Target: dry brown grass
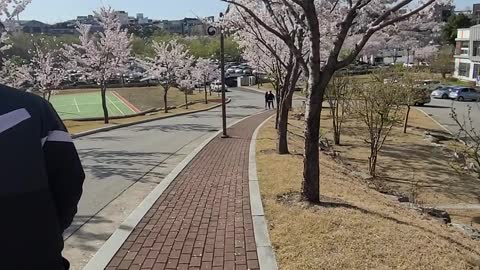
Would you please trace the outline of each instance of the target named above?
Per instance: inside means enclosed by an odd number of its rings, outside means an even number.
[[[412,110],[410,126],[414,128],[408,130],[408,134],[403,134],[400,128],[394,128],[379,156],[379,177],[381,182],[392,189],[410,193],[414,188],[418,195],[417,201],[426,204],[475,203],[480,203],[480,189],[479,180],[473,176],[459,172],[452,163],[451,151],[445,148],[434,146],[423,138],[426,131],[434,131],[438,133],[446,133],[419,110]],[[366,130],[363,124],[353,120],[346,123],[342,138],[342,146],[336,147],[345,162],[357,170],[367,172],[367,165],[369,153],[369,146],[364,142]],[[332,138],[331,129],[331,122],[327,113],[323,115],[322,127],[325,131],[327,138]],[[449,144],[454,142],[449,141],[444,143]]]
[[[466,209],[464,210],[448,210],[448,212],[456,222],[457,223],[465,224],[474,228],[478,230],[480,230],[480,210],[476,209]]]
[[[68,120],[64,121],[64,123],[71,134],[79,133],[95,129],[123,124],[127,124],[149,119],[161,119],[163,115],[163,117],[170,117],[177,114],[181,113],[209,108],[220,103],[216,101],[214,102],[209,102],[209,104],[199,103],[190,105],[188,110],[184,108],[171,109],[167,115],[162,111],[157,112],[142,116],[139,116],[122,119],[110,120],[110,124],[105,125],[103,121],[80,121]]]
[[[301,189],[302,169],[302,158],[297,155],[286,155],[282,156],[274,154],[276,134],[271,121],[260,132],[257,145],[257,166],[263,201],[270,230],[270,235],[281,269],[289,270],[318,269],[479,269],[480,253],[480,246],[478,242],[468,239],[462,234],[436,221],[425,218],[414,210],[405,208],[385,196],[366,186],[363,181],[353,178],[345,168],[330,158],[322,155],[321,160],[321,191],[322,195],[345,200],[350,207],[323,208],[306,208],[299,205],[287,205],[278,201],[277,196]],[[301,153],[301,138],[290,135],[290,146],[293,153]],[[293,126],[302,127],[302,122],[292,120]]]

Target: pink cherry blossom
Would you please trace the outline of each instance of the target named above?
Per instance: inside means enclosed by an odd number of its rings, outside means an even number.
[[[319,202],[320,198],[319,143],[319,129],[320,117],[326,89],[335,72],[350,65],[357,59],[372,37],[377,35],[377,39],[394,36],[403,31],[407,31],[415,28],[422,24],[430,23],[433,19],[433,3],[444,3],[452,1],[436,0],[358,0],[336,1],[308,0],[222,0],[235,8],[246,21],[253,21],[265,31],[274,35],[286,45],[302,69],[304,75],[308,80],[307,93],[308,97],[305,103],[305,124],[304,165],[302,191],[304,198],[312,202]],[[298,42],[296,33],[304,33],[305,37],[304,42]],[[340,60],[340,53],[347,49],[348,53]],[[383,40],[377,40],[376,46],[382,44]]]
[[[155,58],[148,58],[144,60],[139,60],[140,65],[144,67],[149,75],[154,78],[159,80],[160,85],[164,88],[164,93],[165,113],[168,113],[168,92],[170,88],[177,85],[184,80],[183,76],[186,69],[191,69],[191,59],[188,51],[185,45],[180,43],[176,40],[172,40],[168,42],[161,42],[153,41],[153,47],[155,54]]]
[[[91,29],[91,25],[78,25],[77,29],[80,34],[80,44],[65,45],[63,51],[64,57],[70,60],[66,66],[83,74],[84,78],[93,80],[100,86],[105,123],[109,123],[108,110],[106,103],[106,92],[108,85],[108,81],[116,78],[126,72],[130,59],[132,38],[128,33],[127,29],[123,29],[121,24],[113,9],[103,7],[97,12],[95,12],[95,16],[104,32],[96,33],[92,33]]]
[[[20,69],[20,72],[23,77],[22,81],[26,82],[32,85],[33,89],[39,92],[48,100],[50,99],[51,95],[55,93],[54,90],[58,89],[64,79],[65,71],[63,59],[60,56],[60,50],[50,50],[42,49],[40,45],[36,42],[34,42],[34,50],[31,52],[32,56],[30,63],[22,65]]]

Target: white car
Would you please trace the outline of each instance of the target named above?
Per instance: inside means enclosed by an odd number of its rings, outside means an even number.
[[[210,88],[212,92],[221,92],[222,90],[222,83],[219,81],[215,81],[210,84]],[[225,90],[227,93],[228,89],[227,85],[225,85],[225,86]]]

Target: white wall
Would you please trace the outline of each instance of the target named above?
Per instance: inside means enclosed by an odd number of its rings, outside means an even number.
[[[469,40],[470,36],[470,29],[458,29],[457,36],[458,39],[462,39]]]
[[[454,77],[462,80],[475,81],[476,81],[476,78],[472,78],[474,69],[474,63],[479,64],[478,62],[472,62],[471,60],[467,59],[457,59],[459,58],[455,59],[455,66]],[[470,68],[468,77],[460,76],[458,75],[459,65],[461,63],[468,63],[470,64]]]

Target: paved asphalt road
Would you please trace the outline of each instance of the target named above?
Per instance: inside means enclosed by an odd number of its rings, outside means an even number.
[[[428,104],[423,107],[417,107],[425,112],[431,116],[437,121],[444,126],[451,132],[455,135],[457,135],[459,131],[459,127],[454,121],[451,116],[452,108],[454,108],[462,121],[466,118],[468,120],[466,117],[468,113],[468,108],[471,107],[471,116],[473,121],[473,125],[476,130],[480,132],[480,102],[461,102],[449,100],[436,99],[432,99],[432,101]]]
[[[219,108],[214,110],[190,115],[171,118],[124,128],[89,136],[74,140],[86,172],[86,181],[84,185],[84,192],[79,207],[78,216],[83,218],[93,216],[126,189],[130,187],[132,183],[138,181],[156,166],[177,153],[185,146],[208,133],[212,134],[221,128],[221,110]],[[263,97],[255,93],[234,89],[227,95],[233,99],[227,108],[230,122],[243,118],[260,110],[264,109]]]

